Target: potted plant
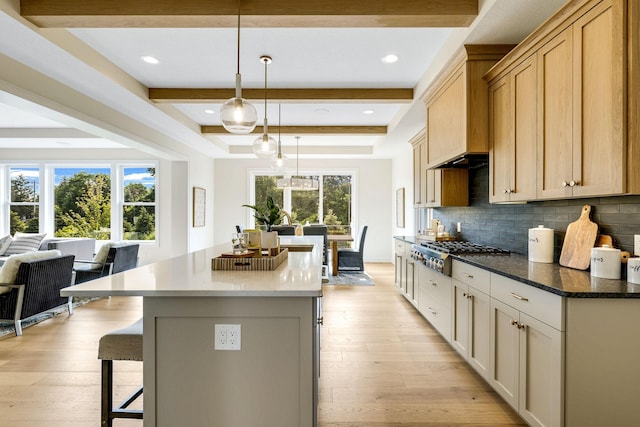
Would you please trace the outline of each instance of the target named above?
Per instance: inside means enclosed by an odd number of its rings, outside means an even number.
[[[266,231],[271,231],[271,226],[281,224],[283,212],[280,207],[276,204],[271,196],[267,196],[266,202],[266,206],[249,205],[245,204],[241,206],[250,208],[254,210],[254,216],[257,225],[263,225],[266,227]]]

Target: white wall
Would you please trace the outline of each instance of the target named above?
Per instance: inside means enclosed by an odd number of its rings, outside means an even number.
[[[324,172],[354,170],[356,174],[356,187],[354,193],[356,208],[354,212],[354,221],[357,226],[368,225],[364,257],[367,262],[392,262],[391,239],[394,219],[392,215],[395,198],[391,183],[391,160],[356,160],[324,159],[318,160],[300,159],[299,166],[301,174],[307,172]],[[249,198],[250,185],[249,178],[249,170],[268,170],[269,164],[264,159],[216,159],[215,164],[214,185],[215,189],[214,204],[214,244],[228,243],[236,224],[244,225],[249,223],[251,216],[251,210],[241,206],[251,202]]]
[[[413,194],[414,190],[413,177],[413,150],[411,145],[407,142],[398,146],[397,155],[392,160],[392,186],[394,199],[398,188],[405,188],[405,201],[404,205],[405,213],[405,223],[403,228],[396,226],[396,207],[394,202],[393,211],[393,235],[407,236],[411,236],[415,235],[416,226],[415,225],[415,212],[413,206]]]

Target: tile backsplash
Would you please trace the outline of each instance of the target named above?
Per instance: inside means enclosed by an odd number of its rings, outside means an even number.
[[[568,224],[578,219],[583,205],[592,205],[591,220],[598,224],[598,233],[612,235],[615,247],[633,252],[634,234],[640,234],[640,196],[623,196],[531,202],[527,204],[490,204],[488,200],[488,166],[485,165],[469,170],[470,188],[470,207],[450,207],[433,209],[433,217],[440,221],[452,235],[456,235],[458,239],[507,249],[513,252],[526,255],[528,244],[528,230],[539,225],[554,229],[554,257],[557,262],[560,255],[563,240]],[[461,233],[456,233],[456,225],[461,222]]]

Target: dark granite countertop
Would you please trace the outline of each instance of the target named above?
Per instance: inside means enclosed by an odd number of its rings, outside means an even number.
[[[510,278],[523,283],[566,297],[579,298],[640,298],[640,284],[629,283],[625,280],[602,279],[591,276],[589,272],[563,267],[556,263],[550,264],[530,262],[526,256],[514,253],[505,255],[456,255],[455,259]]]

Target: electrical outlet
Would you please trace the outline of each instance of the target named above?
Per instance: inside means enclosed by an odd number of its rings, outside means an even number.
[[[214,350],[241,350],[241,325],[237,324],[215,324],[214,345]]]
[[[640,256],[640,235],[634,235],[634,255],[639,256]]]

